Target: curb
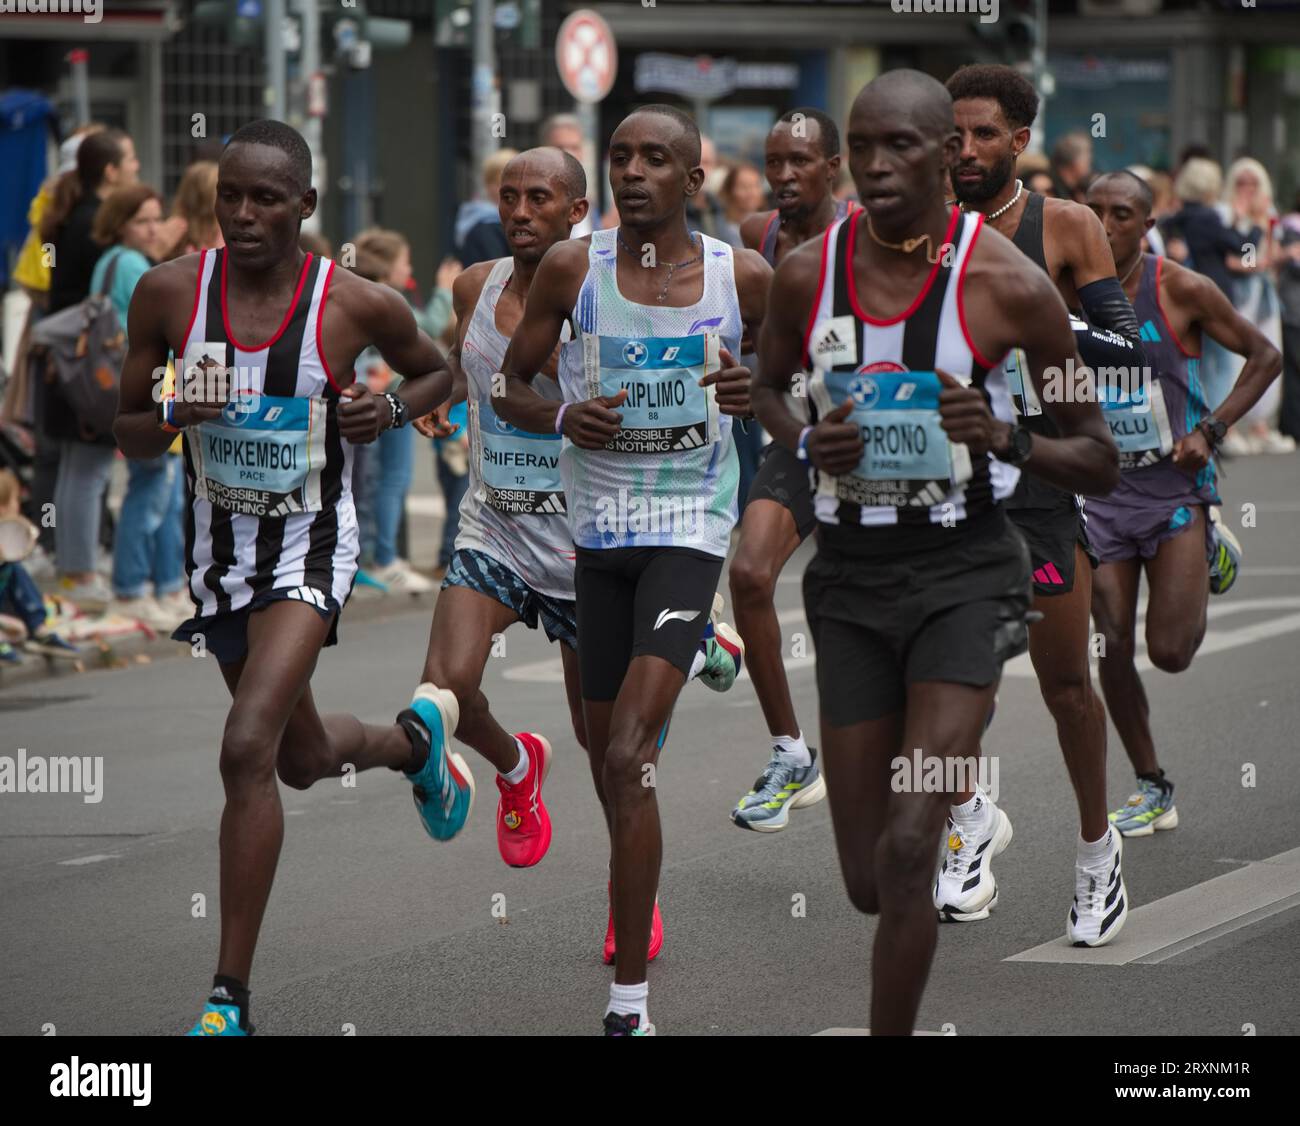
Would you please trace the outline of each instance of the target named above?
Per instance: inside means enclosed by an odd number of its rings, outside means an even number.
[[[0,705],[4,700],[4,694],[15,686],[54,681],[67,681],[96,673],[149,664],[158,659],[179,656],[187,652],[187,646],[160,632],[151,641],[138,632],[106,643],[97,651],[95,641],[82,642],[84,656],[79,663],[31,656],[19,667],[0,669]],[[414,610],[424,610],[431,618],[437,595],[436,591],[421,595],[392,595],[355,591],[344,609],[347,623],[376,621],[399,616]]]

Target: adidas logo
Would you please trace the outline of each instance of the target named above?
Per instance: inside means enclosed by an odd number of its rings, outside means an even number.
[[[1059,586],[1065,585],[1065,581],[1050,561],[1043,566],[1037,569],[1033,573],[1034,582],[1046,585]]]
[[[539,513],[554,514],[563,514],[565,510],[562,494],[552,494],[534,510]]]
[[[694,449],[706,444],[700,426],[694,426],[685,432],[672,448],[678,450]]]
[[[818,344],[816,348],[817,355],[824,354],[841,346],[843,342],[836,331],[833,328]]]
[[[1153,321],[1147,320],[1140,330],[1140,339],[1145,342],[1160,343],[1162,339],[1156,326]]]

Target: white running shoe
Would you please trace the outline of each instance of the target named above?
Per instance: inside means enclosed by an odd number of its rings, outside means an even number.
[[[194,616],[195,610],[193,602],[186,588],[182,587],[168,594],[160,596],[155,595],[155,601],[165,610],[173,616],[176,626]]]
[[[57,593],[80,609],[90,611],[101,611],[114,600],[113,591],[103,575],[97,573],[89,582],[75,583],[65,577],[59,581]]]
[[[1285,454],[1294,453],[1297,447],[1296,440],[1277,431],[1271,429],[1254,437],[1259,452],[1267,454]]]
[[[1013,837],[1012,825],[1006,814],[981,792],[978,796],[987,804],[987,812],[982,822],[959,824],[949,816],[947,849],[934,885],[933,900],[941,922],[966,922],[986,919],[998,900],[997,887],[991,868],[991,860],[1006,849]]]
[[[123,618],[138,621],[155,631],[165,631],[169,632],[180,624],[174,613],[162,605],[151,596],[147,595],[128,599],[113,598],[107,605],[104,614],[107,618]]]
[[[1122,835],[1112,827],[1108,831],[1110,846],[1105,856],[1090,866],[1076,862],[1076,890],[1073,903],[1067,919],[1067,940],[1078,947],[1099,947],[1111,942],[1125,925],[1128,912],[1128,895],[1121,873]]]
[[[435,584],[412,569],[408,561],[397,557],[391,564],[371,571],[371,577],[385,586],[389,593],[404,593],[415,595],[427,593],[435,589]]]

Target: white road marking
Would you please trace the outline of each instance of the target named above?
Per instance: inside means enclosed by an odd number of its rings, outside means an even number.
[[[1207,620],[1212,623],[1232,615],[1247,611],[1292,609],[1298,612],[1229,630],[1208,629],[1197,656],[1201,657],[1266,640],[1300,630],[1300,595],[1222,600],[1212,600],[1207,610]],[[503,675],[505,680],[535,683],[563,683],[562,659],[555,657],[525,664],[507,670]],[[1003,676],[1033,679],[1035,675],[1027,652],[1006,663]],[[815,667],[815,653],[802,657],[785,656],[783,663],[788,673]],[[783,626],[806,623],[802,609],[788,608],[777,612],[778,623]],[[1144,652],[1145,640],[1139,630],[1136,666],[1139,672],[1151,670],[1154,666]],[[1145,620],[1145,601],[1138,606],[1138,624]],[[738,679],[749,680],[747,666]]]
[[[86,856],[56,862],[60,865],[67,866],[77,866],[91,864],[112,859],[120,858],[120,854],[94,854]]]
[[[815,1036],[870,1036],[870,1030],[866,1028],[830,1028],[811,1035]],[[941,1031],[919,1030],[913,1030],[912,1036],[940,1036],[955,1035],[955,1033],[946,1033]]]
[[[1092,965],[1156,964],[1273,915],[1300,905],[1300,847],[1264,859],[1131,910],[1123,931],[1110,945],[1094,949],[1070,947],[1063,937],[1003,959],[1012,962],[1044,962]]]
[[[447,513],[444,499],[440,493],[434,493],[426,495],[408,495],[406,507],[407,514],[414,516],[421,516],[444,517]]]

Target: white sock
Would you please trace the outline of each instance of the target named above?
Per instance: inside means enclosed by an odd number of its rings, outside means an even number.
[[[793,760],[798,767],[806,767],[811,765],[811,756],[801,731],[796,737],[782,736],[777,736],[772,739],[776,748]]]
[[[633,985],[621,985],[617,983],[610,983],[610,998],[605,1013],[607,1015],[612,1012],[622,1015],[640,1014],[640,1027],[644,1029],[649,1022],[647,1002],[648,998],[648,981]]]
[[[1085,863],[1098,861],[1108,855],[1111,850],[1111,830],[1109,827],[1101,839],[1094,842],[1087,842],[1080,836],[1077,842],[1077,856],[1080,863]]]
[[[951,806],[951,814],[954,820],[969,824],[982,824],[990,815],[992,808],[992,804],[984,794],[977,789],[971,798],[966,803]]]
[[[515,741],[519,751],[519,761],[515,768],[508,772],[499,772],[508,784],[515,785],[524,780],[529,768],[530,760],[526,749],[521,741],[515,736]]]
[[[705,654],[702,650],[697,649],[694,655],[692,663],[687,680],[690,681],[697,677],[704,669],[706,662]]]

